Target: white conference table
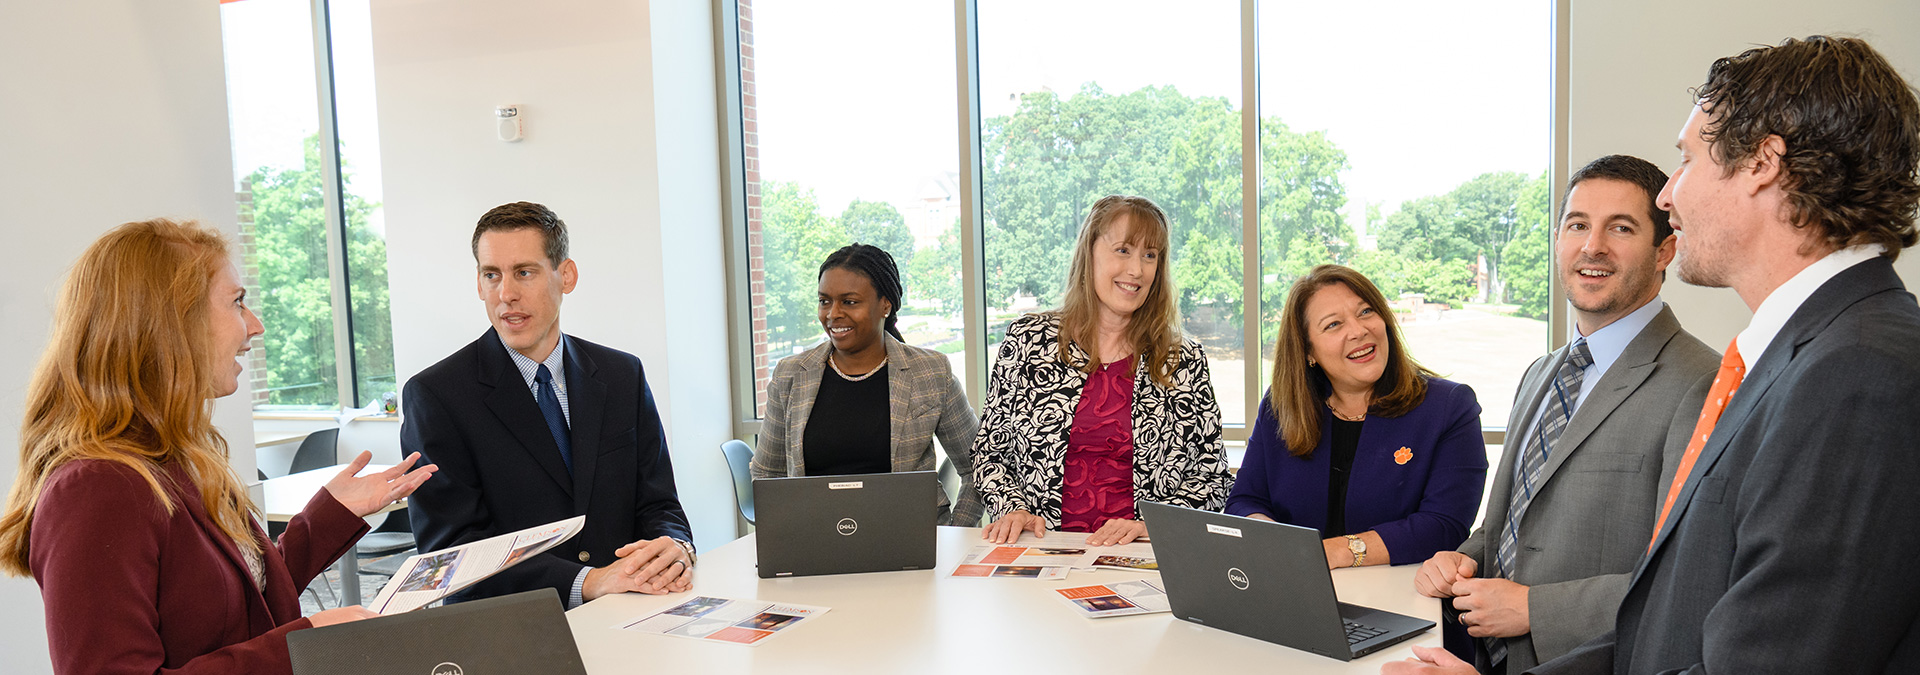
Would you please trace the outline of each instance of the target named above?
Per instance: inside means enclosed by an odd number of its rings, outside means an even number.
[[[940,527],[935,570],[807,577],[763,580],[757,577],[753,534],[701,555],[692,590],[667,596],[625,594],[601,598],[566,613],[589,674],[639,672],[808,673],[943,673],[1044,672],[1154,673],[1377,673],[1383,663],[1411,656],[1411,645],[1441,646],[1439,628],[1354,662],[1343,662],[1175,619],[1167,613],[1097,619],[1080,617],[1051,590],[1155,575],[1121,571],[1077,572],[1062,582],[1013,579],[954,579],[946,576],[970,548],[984,543],[977,528]],[[612,627],[685,601],[696,595],[826,606],[830,612],[752,646],[621,631]],[[1333,578],[1340,600],[1439,622],[1439,601],[1416,595],[1411,581],[1418,566],[1335,569]]]
[[[341,464],[269,479],[260,483],[261,493],[257,495],[266,520],[273,522],[287,522],[300,513],[317,492],[347,465]],[[342,579],[342,603],[349,606],[361,604],[361,589],[359,581],[357,553],[351,546],[337,563]],[[364,475],[388,469],[393,465],[370,464],[356,475]],[[386,513],[407,507],[403,498],[381,509],[375,513]]]

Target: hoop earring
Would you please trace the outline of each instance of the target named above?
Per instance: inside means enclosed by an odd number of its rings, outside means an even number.
[[[1318,365],[1317,361],[1313,357],[1309,356],[1307,359],[1307,363],[1309,367],[1317,367]]]

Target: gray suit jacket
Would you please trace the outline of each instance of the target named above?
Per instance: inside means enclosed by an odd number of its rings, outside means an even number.
[[[951,521],[941,523],[977,526],[984,508],[972,482],[970,447],[979,423],[952,371],[948,357],[940,352],[908,345],[882,334],[887,354],[891,426],[891,465],[895,472],[935,470],[937,464],[932,444],[936,435],[962,480],[958,503],[950,506],[944,491],[938,493],[937,504],[944,511],[951,507]],[[780,361],[769,380],[764,421],[752,465],[755,478],[807,475],[802,443],[832,344],[824,342],[806,352]]]
[[[1541,484],[1518,529],[1515,582],[1529,586],[1530,634],[1507,639],[1509,672],[1515,673],[1563,654],[1609,629],[1632,570],[1646,548],[1660,503],[1712,380],[1721,356],[1682,328],[1670,308],[1663,308],[1633,339],[1578,406],[1542,471]],[[1563,348],[1534,361],[1517,392],[1505,445],[1482,524],[1459,549],[1479,564],[1479,577],[1498,577],[1495,561],[1515,483],[1515,467],[1524,444],[1535,434],[1533,420],[1570,348]]]
[[[1913,580],[1913,565],[1920,557],[1920,469],[1920,348],[1920,309],[1884,257],[1848,268],[1822,286],[1797,310],[1752,368],[1715,426],[1673,507],[1668,524],[1638,567],[1618,611],[1614,630],[1531,673],[1920,673],[1920,585]]]

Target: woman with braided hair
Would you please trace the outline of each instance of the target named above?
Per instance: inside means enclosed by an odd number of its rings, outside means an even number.
[[[937,437],[963,479],[958,502],[950,505],[943,491],[934,495],[941,524],[977,526],[983,506],[972,484],[969,450],[978,422],[944,353],[907,345],[897,325],[903,292],[899,271],[892,257],[879,247],[856,243],[835,251],[822,263],[818,277],[818,316],[828,339],[812,349],[778,362],[768,385],[764,422],[752,464],[755,478],[933,470],[937,464],[932,441]]]

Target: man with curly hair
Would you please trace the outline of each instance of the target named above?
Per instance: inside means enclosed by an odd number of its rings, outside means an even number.
[[[1920,430],[1920,309],[1892,268],[1894,257],[1916,241],[1914,218],[1920,203],[1920,98],[1882,56],[1860,39],[1815,36],[1716,60],[1679,138],[1680,165],[1659,197],[1681,239],[1678,276],[1691,284],[1733,288],[1753,312],[1753,320],[1729,347],[1662,502],[1655,530],[1609,632],[1530,673],[1920,673],[1920,589],[1908,569],[1920,555],[1920,454],[1912,449]],[[1425,662],[1390,663],[1385,673],[1473,672],[1442,653],[1415,648]]]

